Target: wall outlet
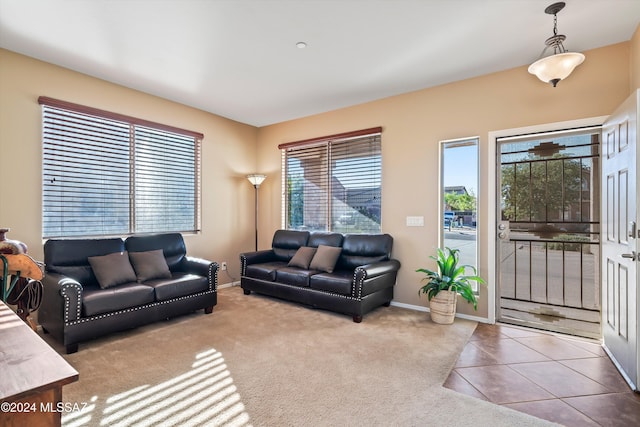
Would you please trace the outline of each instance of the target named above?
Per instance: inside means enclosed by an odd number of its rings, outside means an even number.
[[[227,269],[227,262],[221,262],[221,269],[222,271],[226,271]]]

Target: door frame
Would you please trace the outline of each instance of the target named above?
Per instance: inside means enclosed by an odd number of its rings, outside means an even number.
[[[497,186],[497,138],[526,134],[557,131],[582,127],[602,125],[609,116],[598,116],[590,118],[537,125],[493,131],[488,132],[488,148],[485,160],[488,172],[484,184],[487,189],[487,207],[485,228],[487,233],[485,250],[487,255],[488,269],[487,279],[488,287],[488,322],[494,324],[496,321],[496,314],[498,305],[497,292],[497,261],[496,256],[497,244],[496,240],[497,230],[497,194],[499,190]]]

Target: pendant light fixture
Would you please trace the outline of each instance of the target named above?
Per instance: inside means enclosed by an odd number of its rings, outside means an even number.
[[[541,55],[542,57],[548,49],[552,48],[554,52],[550,55],[542,58],[530,65],[528,69],[529,73],[536,75],[540,80],[546,83],[551,83],[554,88],[559,81],[565,79],[572,73],[574,69],[584,61],[585,57],[582,53],[568,52],[563,45],[563,41],[566,40],[566,36],[557,33],[557,13],[561,11],[565,6],[565,2],[558,2],[549,6],[545,9],[545,13],[554,15],[554,21],[553,36],[549,37],[545,42],[546,46]]]

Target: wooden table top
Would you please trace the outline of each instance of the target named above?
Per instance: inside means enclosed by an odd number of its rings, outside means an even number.
[[[54,350],[26,324],[8,307],[0,300],[0,400],[12,401],[36,392],[77,381],[78,373],[65,359]]]

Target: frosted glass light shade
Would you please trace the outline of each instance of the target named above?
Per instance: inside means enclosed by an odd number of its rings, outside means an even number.
[[[247,178],[251,183],[253,185],[258,188],[265,179],[266,179],[266,175],[258,174],[249,174],[251,175],[247,175]]]
[[[582,53],[566,52],[548,56],[543,58],[542,58],[530,65],[528,69],[529,73],[536,75],[540,80],[546,83],[550,83],[555,87],[557,83],[570,75],[576,67],[584,61],[585,57]]]

